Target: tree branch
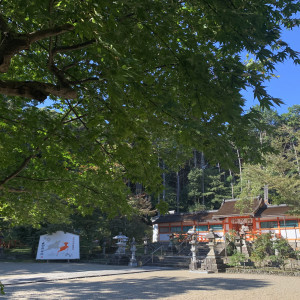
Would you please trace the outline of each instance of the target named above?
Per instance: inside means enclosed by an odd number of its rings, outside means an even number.
[[[30,161],[35,155],[31,155],[27,157],[26,157],[20,166],[11,174],[4,179],[5,180],[0,181],[0,189],[4,189],[4,185],[9,181],[14,178],[25,169]]]
[[[76,61],[78,62],[74,62],[71,64],[67,65],[62,68],[62,71],[65,72],[74,66],[78,65],[80,61]]]
[[[0,189],[5,190],[11,193],[30,193],[29,191],[25,190],[15,189],[17,188],[8,187],[4,188],[0,187]]]
[[[63,124],[66,124],[80,119],[84,117],[88,116],[88,114],[83,114],[85,115],[82,115],[72,119],[64,121]]]
[[[74,85],[76,84],[85,83],[83,82],[97,81],[104,80],[106,79],[101,79],[97,77],[89,77],[91,78],[87,78],[80,80],[74,81],[70,81],[70,84]]]
[[[51,37],[57,36],[70,31],[72,31],[76,28],[71,24],[63,24],[65,25],[57,26],[57,27],[40,30],[32,33],[26,34],[26,36],[28,36],[30,44],[31,44],[37,41]]]
[[[70,46],[58,47],[57,47],[53,49],[53,53],[54,55],[58,53],[62,53],[75,50],[81,49],[86,47],[95,43],[97,41],[94,39],[88,41],[83,43]]]
[[[18,96],[33,99],[42,102],[51,94],[58,97],[64,98],[73,99],[77,97],[77,93],[72,88],[63,86],[55,85],[48,83],[43,83],[35,81],[8,81],[10,80],[4,81],[0,80],[0,93],[10,96]]]
[[[4,33],[8,33],[9,29],[8,25],[2,14],[0,14],[0,30]]]
[[[66,24],[52,28],[45,29],[34,32],[27,34],[19,34],[13,31],[9,31],[8,32],[9,28],[3,17],[4,16],[0,16],[0,28],[5,29],[6,34],[1,38],[0,51],[0,73],[5,73],[8,71],[12,57],[18,53],[23,50],[28,50],[31,44],[40,40],[62,34],[66,32],[74,30],[74,26],[70,24]]]
[[[35,178],[23,176],[16,176],[16,178],[19,178],[32,181],[44,182],[57,181],[70,181],[72,180],[68,180],[57,178],[47,178],[43,179],[39,178]]]

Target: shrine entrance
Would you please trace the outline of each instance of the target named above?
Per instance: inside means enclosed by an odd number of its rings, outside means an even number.
[[[231,218],[231,229],[237,232],[237,233],[242,234],[251,235],[253,232],[253,219],[249,217],[246,217],[242,218]]]
[[[232,230],[233,230],[238,233],[240,232],[241,228],[242,225],[240,224],[232,224]]]

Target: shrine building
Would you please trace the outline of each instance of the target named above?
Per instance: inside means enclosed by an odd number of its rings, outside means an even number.
[[[194,225],[198,235],[198,241],[206,241],[204,237],[208,232],[211,227],[214,231],[219,237],[216,242],[224,242],[225,234],[233,230],[237,232],[245,234],[246,240],[253,240],[257,234],[267,233],[271,233],[288,240],[291,245],[295,248],[300,248],[300,216],[293,216],[288,214],[289,208],[287,205],[272,205],[265,203],[263,199],[256,197],[242,214],[235,206],[237,199],[228,200],[224,200],[219,210],[214,210],[189,213],[176,213],[158,216],[153,222],[153,242],[168,242],[171,234],[177,235],[181,234],[185,235]]]

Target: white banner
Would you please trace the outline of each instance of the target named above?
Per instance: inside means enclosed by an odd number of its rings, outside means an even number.
[[[36,259],[39,260],[49,260],[53,259],[57,260],[61,259],[65,260],[74,259],[80,259],[79,248],[79,235],[69,233],[65,233],[62,231],[58,231],[50,235],[44,235],[40,236],[39,244]]]

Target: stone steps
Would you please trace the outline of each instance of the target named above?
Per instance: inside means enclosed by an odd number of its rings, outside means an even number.
[[[144,265],[151,266],[170,267],[182,269],[182,268],[187,269],[191,258],[190,256],[172,256],[166,255],[168,256],[154,256],[153,259],[153,263],[152,260],[149,261]]]

